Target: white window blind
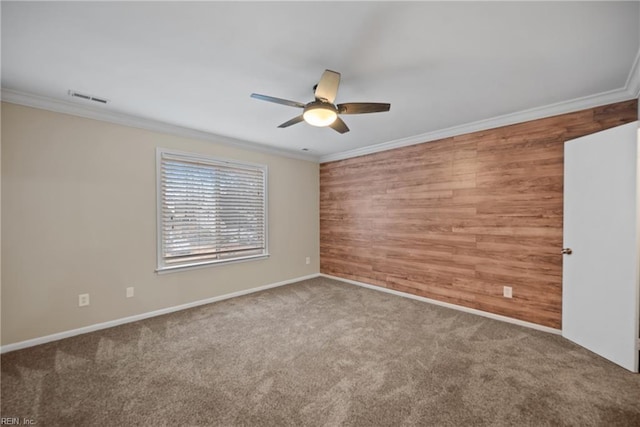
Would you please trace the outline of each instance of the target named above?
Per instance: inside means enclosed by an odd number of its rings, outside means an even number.
[[[158,150],[158,184],[159,188],[158,225],[159,231],[158,270],[267,256],[267,229],[266,191],[267,173],[266,166],[243,164],[205,157]]]

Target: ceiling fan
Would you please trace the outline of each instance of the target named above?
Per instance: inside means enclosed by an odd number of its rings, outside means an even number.
[[[340,73],[329,70],[325,70],[318,84],[314,86],[315,100],[305,104],[299,102],[253,93],[250,97],[262,100],[304,109],[302,114],[278,126],[280,128],[285,128],[300,122],[305,121],[313,126],[324,127],[328,126],[342,134],[350,131],[345,122],[337,115],[342,114],[357,114],[381,112],[386,112],[390,110],[390,104],[386,103],[350,103],[334,104],[340,81]]]

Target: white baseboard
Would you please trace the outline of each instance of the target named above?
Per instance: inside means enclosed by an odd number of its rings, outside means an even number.
[[[309,275],[295,278],[254,288],[231,293],[170,307],[140,314],[70,330],[6,345],[0,347],[0,353],[5,353],[30,347],[58,340],[116,326],[170,313],[187,309],[224,300],[294,283],[300,281],[320,277],[319,273]]]
[[[561,334],[561,330],[548,327],[529,322],[444,302],[361,282],[320,273],[300,277],[245,290],[196,301],[127,317],[70,330],[6,345],[0,347],[0,353],[5,353],[55,341],[112,327],[195,307],[261,291],[317,277],[323,277],[383,292],[461,311],[546,332],[556,334]]]
[[[444,302],[415,295],[378,286],[352,280],[329,275],[321,273],[320,276],[355,285],[379,291],[424,302],[460,311],[485,317],[492,319],[514,324],[549,333],[561,335],[561,330],[525,321],[520,320],[475,309]]]

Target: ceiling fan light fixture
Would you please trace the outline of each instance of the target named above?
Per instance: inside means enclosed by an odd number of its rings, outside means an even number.
[[[303,113],[303,118],[308,124],[319,127],[323,127],[331,125],[337,118],[337,111],[334,105],[323,102],[313,102],[306,106]]]

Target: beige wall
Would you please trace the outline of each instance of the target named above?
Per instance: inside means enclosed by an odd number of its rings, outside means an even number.
[[[29,339],[312,274],[319,272],[319,181],[317,164],[210,143],[5,103],[2,107],[1,203],[2,237],[2,346]],[[269,259],[160,274],[155,273],[156,261],[156,195],[155,172],[156,146],[269,165]],[[82,293],[90,293],[91,306],[79,308],[77,296]],[[125,298],[125,287],[135,286],[135,298]],[[305,256],[311,256],[311,265],[305,265]]]

